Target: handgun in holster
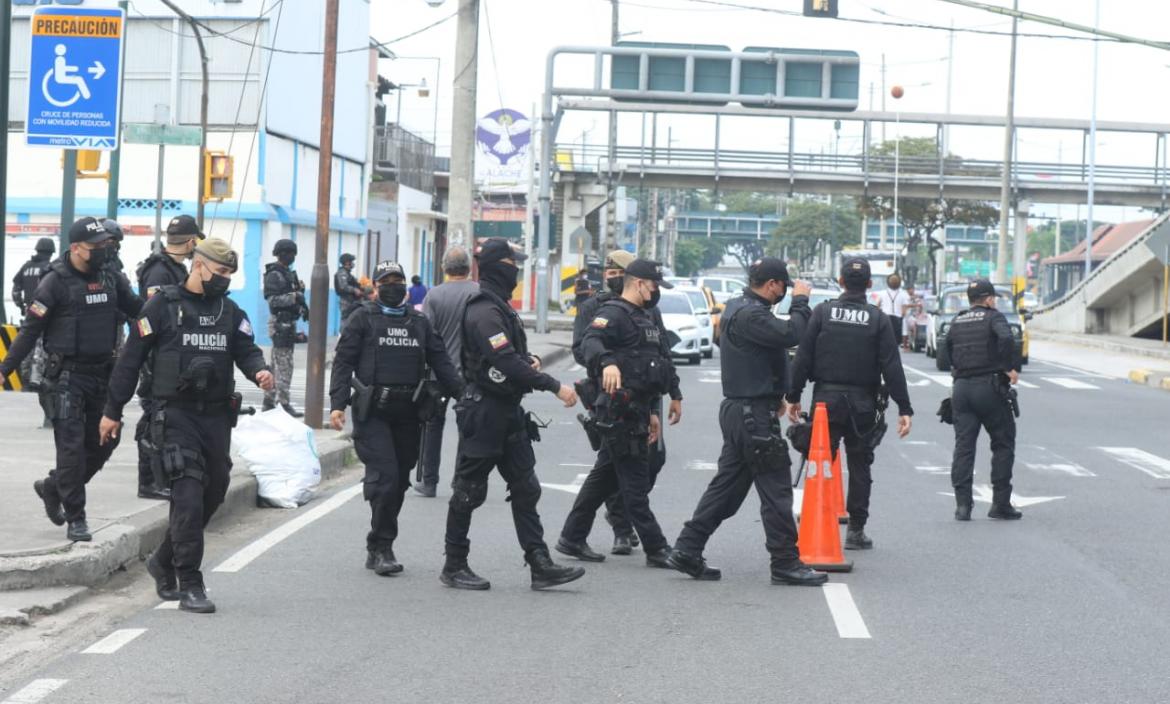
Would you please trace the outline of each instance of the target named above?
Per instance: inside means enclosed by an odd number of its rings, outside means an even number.
[[[596,380],[588,378],[574,382],[574,389],[584,408],[588,411],[593,411],[600,392],[599,386]]]
[[[373,400],[373,387],[364,384],[355,377],[350,380],[350,385],[353,392],[350,400],[354,418],[356,421],[365,422],[369,417]]]
[[[157,401],[152,407],[148,426],[150,441],[153,449],[150,460],[151,471],[157,487],[168,487],[171,483],[171,478],[164,469],[162,450],[165,440],[166,403]]]
[[[744,426],[749,438],[749,451],[748,462],[756,473],[761,473],[779,466],[787,459],[787,445],[779,431],[779,420],[773,416],[767,427],[761,428],[756,421],[751,405],[745,405],[743,409],[744,421]]]
[[[1011,410],[1015,419],[1020,416],[1017,390],[1011,386],[1010,379],[1007,374],[1001,373],[997,377],[997,382],[996,386],[998,391]]]

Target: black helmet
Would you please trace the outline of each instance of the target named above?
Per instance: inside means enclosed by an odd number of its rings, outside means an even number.
[[[54,240],[50,238],[40,238],[35,245],[35,251],[39,253],[46,253],[51,254],[55,252],[56,246]]]
[[[103,227],[112,234],[115,241],[121,241],[124,237],[123,229],[117,221],[112,219],[104,219],[102,222]]]
[[[297,245],[292,239],[281,239],[276,242],[272,251],[274,256],[279,256],[286,253],[297,254]]]
[[[355,262],[356,258],[353,254],[349,253],[344,253],[339,257],[339,262],[343,265]]]

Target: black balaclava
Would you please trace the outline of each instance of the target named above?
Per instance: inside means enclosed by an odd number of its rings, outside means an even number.
[[[479,265],[479,278],[481,283],[506,300],[511,298],[512,293],[518,283],[517,278],[520,269],[514,264],[509,264],[502,261],[496,261]]]

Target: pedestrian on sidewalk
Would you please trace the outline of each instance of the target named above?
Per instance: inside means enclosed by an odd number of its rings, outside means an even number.
[[[456,245],[447,249],[442,264],[447,280],[430,291],[424,300],[422,311],[445,345],[448,356],[458,372],[462,375],[462,340],[461,329],[466,305],[479,291],[479,284],[470,279],[471,258],[466,248]],[[422,483],[414,487],[418,494],[425,497],[435,497],[439,478],[439,469],[448,402],[444,401],[437,414],[425,425],[422,452]]]
[[[169,484],[172,494],[168,530],[158,550],[148,559],[147,566],[162,600],[179,600],[179,609],[196,613],[214,613],[216,606],[207,596],[201,568],[204,550],[204,528],[225,498],[231,477],[230,440],[242,397],[234,392],[233,365],[261,388],[269,390],[275,382],[254,339],[249,317],[226,294],[239,262],[238,254],[221,238],[209,238],[197,244],[192,269],[182,286],[165,285],[144,306],[112,375],[100,427],[100,441],[104,446],[117,444],[124,405],[133,397],[141,366],[152,365],[150,397],[152,401],[150,433],[158,449],[156,484]]]
[[[532,589],[542,589],[573,581],[584,575],[584,569],[559,566],[550,559],[537,506],[542,491],[536,473],[532,442],[539,438],[538,425],[520,405],[524,396],[537,389],[555,393],[567,408],[577,404],[574,390],[541,371],[540,359],[528,352],[526,335],[521,320],[509,303],[519,275],[518,263],[527,257],[501,237],[485,240],[478,253],[480,292],[468,302],[462,332],[464,375],[468,383],[455,408],[461,437],[447,519],[445,543],[446,560],[439,579],[445,584],[458,589],[489,590],[490,582],[472,571],[467,561],[470,545],[468,538],[473,511],[486,501],[490,472],[496,468],[507,483],[513,522],[531,572]]]
[[[420,420],[441,410],[440,391],[427,382],[428,370],[434,373],[444,395],[457,397],[464,386],[441,340],[427,318],[406,303],[405,273],[397,262],[380,262],[373,276],[380,298],[355,310],[344,327],[335,350],[330,387],[330,423],[338,431],[344,428],[346,407],[353,408],[355,450],[365,466],[363,494],[371,509],[371,527],[366,540],[367,554],[366,567],[381,576],[394,576],[404,571],[392,549],[398,534],[398,518],[410,480],[410,472],[419,458]]]
[[[910,303],[909,297],[903,288],[901,276],[897,274],[892,274],[887,277],[887,289],[878,296],[880,310],[889,317],[894,331],[896,342],[900,347],[903,337],[902,317],[906,314],[906,310]]]
[[[414,275],[411,280],[412,284],[409,290],[409,304],[412,306],[418,306],[422,305],[428,293],[427,287],[423,284],[421,279],[418,275]]]
[[[0,377],[9,375],[33,349],[43,334],[47,360],[45,383],[49,385],[57,464],[47,477],[34,483],[34,489],[43,502],[50,521],[59,526],[68,523],[67,538],[74,541],[92,540],[86,519],[86,484],[101,470],[117,445],[117,439],[105,444],[99,442],[99,426],[102,408],[105,403],[115,344],[118,312],[137,318],[144,302],[132,292],[125,278],[106,268],[113,236],[98,220],[88,217],[76,221],[69,229],[70,249],[50,266],[28,306],[28,316],[8,355],[0,364]]]
[[[166,239],[163,251],[153,253],[137,267],[138,290],[141,296],[148,300],[163,287],[181,285],[189,274],[186,263],[193,255],[196,243],[207,238],[191,215],[179,215],[171,220],[166,229]],[[138,448],[138,497],[165,500],[170,498],[170,487],[156,485],[152,464],[157,450],[150,439],[149,426],[153,406],[149,393],[152,384],[150,367],[144,364],[140,374],[139,391],[142,414],[136,426],[134,438]]]
[[[281,239],[274,244],[273,253],[277,260],[266,265],[264,280],[264,296],[269,305],[270,313],[268,328],[272,342],[271,365],[275,373],[276,385],[272,390],[266,391],[263,403],[263,411],[272,410],[278,402],[284,410],[295,418],[303,417],[303,413],[292,407],[289,394],[293,370],[293,354],[297,336],[296,324],[298,319],[308,320],[308,307],[304,294],[305,287],[292,267],[297,256],[297,244],[289,239]]]

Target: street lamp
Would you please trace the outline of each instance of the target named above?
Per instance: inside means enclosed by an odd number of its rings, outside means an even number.
[[[433,118],[432,141],[435,146],[437,154],[437,114],[439,102],[439,87],[441,79],[441,61],[440,57],[434,56],[406,56],[396,55],[394,60],[417,60],[434,61],[436,65],[434,79],[434,103]],[[436,7],[441,4],[442,0],[427,0],[431,5]],[[420,97],[427,97],[423,92],[426,85],[425,77],[421,82],[423,87],[420,91]]]
[[[401,124],[400,120],[401,112],[402,88],[418,88],[417,96],[424,99],[430,95],[430,89],[424,76],[418,84],[397,84],[395,89],[398,93],[397,98],[396,116],[395,125],[401,130]]]
[[[894,201],[893,205],[894,223],[894,239],[896,243],[898,237],[899,195],[900,148],[900,107],[896,107],[895,160],[894,189]],[[896,101],[900,101],[905,92],[901,85],[896,85],[891,88],[891,95]]]

